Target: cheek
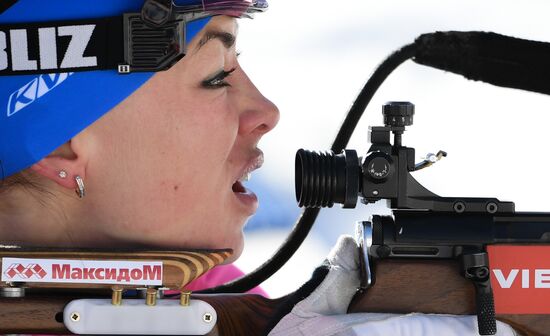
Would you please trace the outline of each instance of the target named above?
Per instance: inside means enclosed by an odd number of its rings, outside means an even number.
[[[174,137],[179,139],[172,143],[172,151],[180,151],[182,163],[186,172],[186,180],[194,185],[199,182],[205,185],[199,186],[200,190],[208,191],[208,188],[217,188],[228,179],[230,174],[234,174],[231,170],[230,155],[237,139],[239,119],[226,102],[218,102],[214,104],[195,108],[189,117],[181,120],[179,130]],[[201,177],[203,181],[197,181],[196,177]]]
[[[180,126],[182,143],[179,149],[182,154],[178,160],[180,169],[173,172],[175,180],[181,181],[181,187],[176,190],[167,190],[173,199],[165,199],[165,204],[173,207],[164,222],[166,233],[171,234],[184,230],[188,241],[186,245],[198,248],[230,248],[241,251],[242,247],[242,225],[245,219],[235,217],[230,208],[233,195],[231,190],[232,178],[234,171],[233,165],[230,161],[230,156],[238,134],[238,118],[225,102],[218,101],[214,104],[194,109],[194,113]]]
[[[236,138],[238,131],[239,117],[229,100],[224,96],[210,102],[201,106],[196,106],[192,108],[192,112],[189,117],[189,124],[185,125],[188,132],[206,141],[196,141],[195,144],[207,146],[213,148],[223,149],[232,145]]]
[[[193,177],[222,168],[222,164],[227,158],[236,139],[238,131],[238,115],[233,111],[228,101],[223,97],[210,101],[198,94],[192,97],[180,97],[180,103],[174,102],[159,106],[151,113],[152,109],[146,112],[136,130],[133,143],[139,143],[143,145],[140,156],[154,166],[161,165],[167,170],[172,172],[165,176],[194,181]]]
[[[220,93],[216,99],[209,98],[214,92],[197,93],[197,94],[173,94],[176,100],[158,99],[139,102],[120,111],[112,111],[108,121],[109,129],[94,161],[95,169],[101,177],[97,182],[98,208],[102,208],[102,222],[107,223],[106,229],[120,239],[138,241],[160,245],[218,248],[232,248],[238,251],[242,248],[242,237],[241,228],[245,218],[236,218],[227,210],[230,192],[229,180],[234,169],[229,159],[238,134],[239,117],[226,95]]]

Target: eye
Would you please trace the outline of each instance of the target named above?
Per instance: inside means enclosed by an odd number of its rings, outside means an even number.
[[[213,76],[210,78],[203,81],[201,85],[205,88],[212,89],[220,88],[225,87],[232,86],[227,82],[224,80],[232,74],[235,70],[237,68],[234,68],[228,71],[223,70],[217,73]]]

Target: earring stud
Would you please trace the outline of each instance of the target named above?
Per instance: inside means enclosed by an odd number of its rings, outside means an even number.
[[[61,170],[60,172],[59,170],[58,176],[63,179],[64,179],[68,176],[66,171],[65,170]]]

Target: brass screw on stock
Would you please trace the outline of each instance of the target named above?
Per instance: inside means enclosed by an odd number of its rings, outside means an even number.
[[[158,290],[155,288],[147,288],[146,290],[145,301],[146,305],[151,306],[156,305]],[[123,289],[121,286],[113,286],[112,289],[112,299],[111,301],[112,305],[121,305],[122,301],[122,297]],[[182,290],[180,297],[180,306],[190,306],[190,301],[191,291]]]
[[[121,286],[114,286],[112,289],[112,299],[111,301],[112,305],[121,305],[122,301],[122,294],[123,290]]]
[[[191,292],[189,291],[181,291],[180,300],[180,305],[183,306],[189,306],[190,304],[190,298]]]
[[[157,289],[153,288],[147,288],[146,293],[146,305],[151,306],[152,306],[156,305],[157,293]]]

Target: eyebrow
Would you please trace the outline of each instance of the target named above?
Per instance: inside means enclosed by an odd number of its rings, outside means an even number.
[[[199,51],[200,49],[210,41],[217,39],[221,41],[225,47],[225,48],[230,49],[235,45],[236,39],[235,35],[225,31],[214,30],[210,30],[205,32],[201,39],[199,41],[195,50],[195,52]]]

